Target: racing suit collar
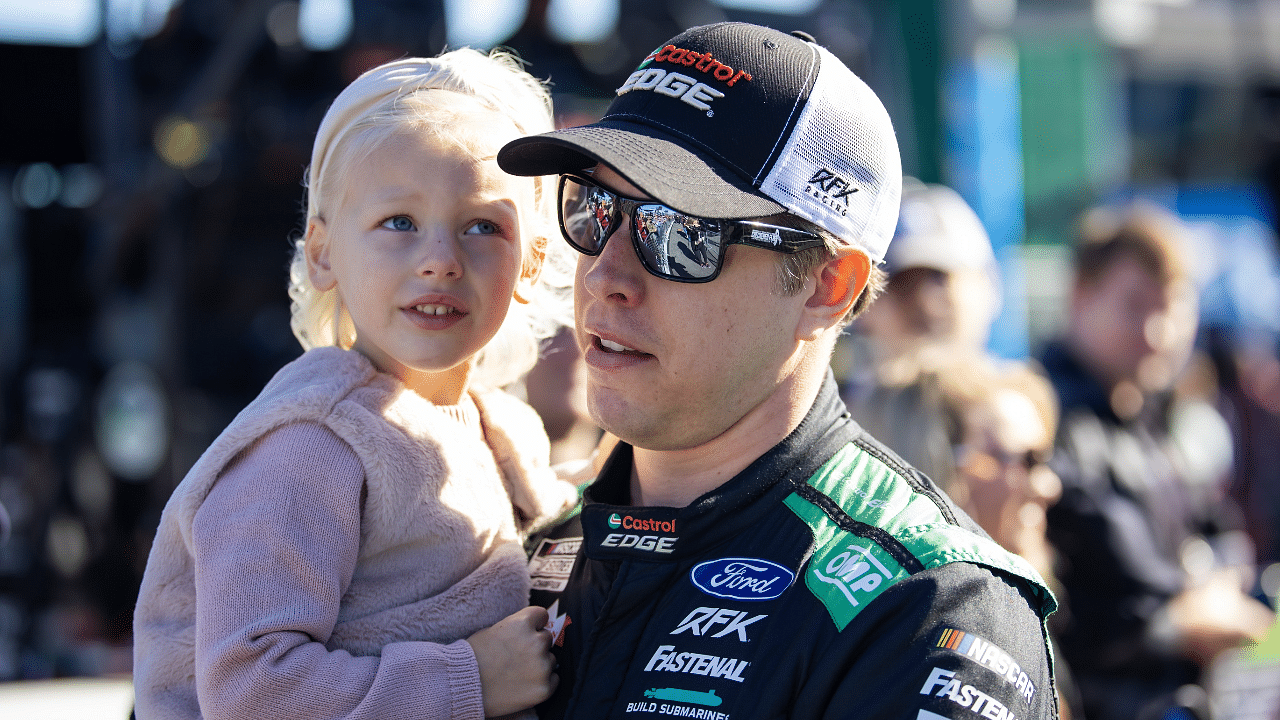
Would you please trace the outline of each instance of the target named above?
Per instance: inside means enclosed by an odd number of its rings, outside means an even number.
[[[631,506],[630,501],[630,478],[633,452],[630,444],[618,443],[595,482],[585,490],[582,523],[587,554],[600,558],[660,560],[675,559],[742,531],[771,510],[773,503],[759,501],[774,494],[784,496],[803,483],[842,445],[862,430],[850,419],[832,374],[829,370],[812,407],[794,431],[737,475],[683,508]]]

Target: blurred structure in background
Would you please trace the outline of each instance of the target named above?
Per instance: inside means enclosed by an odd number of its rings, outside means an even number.
[[[1256,592],[1271,599],[1280,589],[1278,437],[1280,430],[1280,289],[1274,209],[1280,194],[1280,0],[489,0],[64,0],[11,0],[0,6],[0,55],[9,82],[0,128],[0,497],[13,523],[0,551],[0,679],[127,672],[130,611],[149,538],[166,496],[206,445],[279,367],[296,355],[284,290],[290,236],[300,229],[301,180],[312,134],[327,103],[356,73],[389,58],[437,53],[446,45],[511,46],[552,82],[562,125],[594,120],[628,72],[662,40],[689,26],[732,18],[809,32],[869,82],[893,116],[908,175],[953,188],[981,219],[999,267],[1001,298],[986,350],[1009,359],[1031,356],[1064,325],[1074,221],[1096,203],[1143,197],[1180,213],[1198,228],[1193,271],[1204,305],[1198,343],[1208,357],[1188,383],[1214,378],[1213,402],[1234,432],[1231,491],[1246,509],[1246,524],[1265,560]],[[846,349],[835,369],[848,374],[852,352]]]

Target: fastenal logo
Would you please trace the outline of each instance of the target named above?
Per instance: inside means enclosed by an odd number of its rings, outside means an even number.
[[[750,665],[749,661],[697,653],[677,651],[674,645],[663,645],[658,648],[645,667],[646,672],[662,671],[684,673],[726,679],[741,683],[745,681],[742,675],[743,671]]]
[[[994,720],[1017,720],[1013,712],[997,699],[969,684],[964,683],[955,677],[955,671],[934,667],[918,694],[946,698],[977,715]]]
[[[805,192],[832,210],[842,215],[847,215],[850,195],[858,191],[849,181],[837,175],[832,171],[826,168],[819,168],[807,182]]]
[[[794,573],[786,567],[766,560],[750,558],[722,558],[701,563],[692,569],[691,578],[694,585],[707,594],[724,598],[749,601],[769,600],[780,596],[795,579]]]
[[[616,529],[620,527],[622,523],[621,517],[618,513],[614,513],[609,516],[608,520],[608,524],[611,528]]]

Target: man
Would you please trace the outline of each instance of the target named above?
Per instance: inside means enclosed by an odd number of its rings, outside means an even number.
[[[1123,212],[1099,210],[1086,216],[1076,250],[1075,277],[1065,338],[1050,344],[1042,359],[1060,400],[1062,417],[1052,463],[1063,483],[1063,496],[1048,512],[1048,536],[1065,561],[1060,575],[1070,613],[1061,634],[1062,650],[1076,678],[1087,718],[1099,720],[1167,717],[1172,708],[1201,709],[1207,695],[1196,687],[1208,666],[1222,651],[1261,639],[1272,621],[1271,611],[1242,591],[1241,564],[1251,572],[1252,555],[1233,549],[1231,525],[1214,478],[1193,479],[1190,469],[1213,453],[1213,439],[1221,435],[1226,457],[1230,446],[1225,423],[1205,401],[1177,399],[1168,392],[1191,354],[1197,323],[1196,296],[1178,247],[1179,221],[1167,212],[1140,206]]]
[[[867,287],[894,227],[900,190],[900,160],[886,111],[868,87],[812,40],[746,24],[727,23],[690,29],[654,51],[628,79],[600,123],[514,141],[498,154],[504,170],[527,175],[558,173],[562,235],[582,253],[576,275],[576,330],[588,367],[588,405],[597,423],[621,440],[586,493],[580,514],[537,543],[531,560],[536,602],[550,606],[560,681],[556,692],[539,710],[543,718],[1004,718],[1055,717],[1054,691],[1042,621],[1054,602],[1026,563],[999,548],[936,489],[848,419],[828,366],[834,343],[850,315],[870,298]],[[676,225],[706,242],[710,264],[685,263],[677,276],[668,261],[682,252],[660,228]]]
[[[1000,273],[990,240],[977,214],[953,189],[908,178],[904,183],[897,227],[884,260],[889,278],[883,295],[857,320],[856,331],[849,339],[869,361],[845,375],[842,396],[857,423],[946,490],[956,470],[938,376],[939,367],[953,364],[960,355],[978,362],[990,359],[985,348],[1000,306]]]

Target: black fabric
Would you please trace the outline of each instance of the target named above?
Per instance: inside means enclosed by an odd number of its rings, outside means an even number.
[[[791,435],[733,479],[683,509],[629,507],[631,448],[620,444],[586,494],[583,513],[543,538],[542,547],[568,546],[582,538],[564,589],[535,589],[532,601],[552,609],[561,682],[554,696],[538,709],[543,719],[698,717],[722,720],[757,718],[982,718],[987,695],[1008,709],[986,717],[1055,718],[1056,708],[1047,647],[1031,588],[1023,581],[964,562],[921,570],[870,601],[842,632],[825,607],[805,585],[804,572],[816,545],[812,529],[781,502],[850,439],[890,463],[900,462],[849,419],[830,376],[811,412]],[[717,597],[696,585],[698,567],[744,559],[778,577],[794,574],[791,586],[759,584],[761,598]],[[938,644],[948,629],[973,634],[1003,649],[1025,672],[1034,688],[1025,695],[997,672]],[[925,478],[913,473],[911,483],[946,508],[946,515],[965,527],[977,527]],[[603,547],[609,537],[628,534],[653,536],[628,548]],[[969,698],[965,706],[943,694],[951,678],[957,698]],[[660,528],[629,533],[622,527]]]

